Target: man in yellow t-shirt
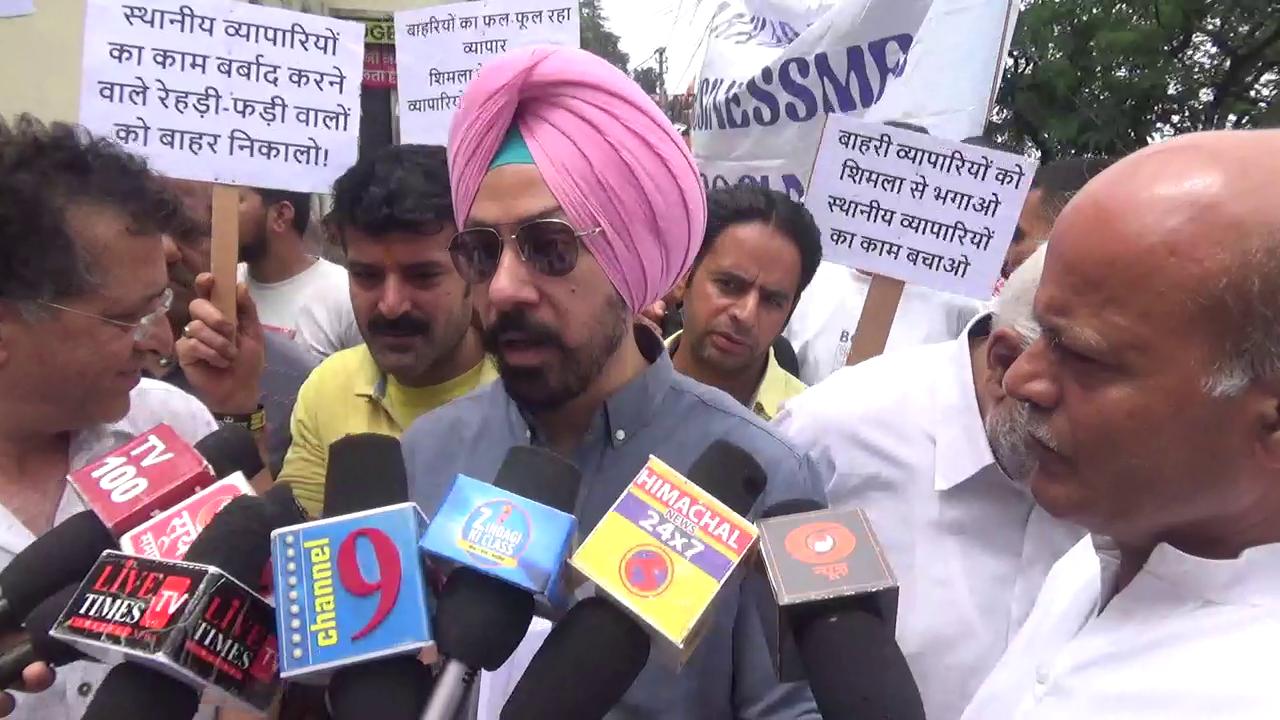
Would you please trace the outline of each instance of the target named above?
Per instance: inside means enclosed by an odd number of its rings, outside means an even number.
[[[767,421],[779,412],[783,403],[807,388],[801,381],[779,366],[772,348],[821,261],[821,235],[809,211],[782,193],[752,185],[740,185],[708,192],[708,218],[703,243],[688,274],[682,294],[684,329],[666,340],[676,371],[726,392]]]
[[[363,156],[334,183],[333,207],[325,222],[346,252],[351,300],[365,344],[335,353],[314,370],[299,391],[292,420],[292,441],[279,480],[291,484],[298,500],[314,518],[321,514],[329,444],[349,434],[373,431],[398,437],[417,417],[497,378],[496,370],[485,355],[479,330],[473,327],[471,290],[454,269],[448,249],[456,230],[444,147],[400,144]]]

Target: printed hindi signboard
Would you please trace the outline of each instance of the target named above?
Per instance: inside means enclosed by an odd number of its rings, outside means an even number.
[[[80,120],[90,130],[111,137],[148,158],[159,173],[184,179],[307,192],[326,192],[335,178],[356,161],[365,29],[360,23],[225,0],[130,0],[126,4],[91,0],[87,1]]]
[[[824,259],[871,273],[983,300],[989,300],[1031,183],[1035,163],[1024,157],[964,144],[843,116],[831,115],[821,138],[806,204],[823,233]]]
[[[395,13],[397,63],[416,71],[398,76],[400,137],[403,143],[447,144],[449,125],[467,83],[484,64],[514,49],[543,44],[580,47],[580,18],[577,0],[481,0],[477,2],[457,3]]]

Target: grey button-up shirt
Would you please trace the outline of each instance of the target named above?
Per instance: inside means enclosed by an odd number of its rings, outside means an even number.
[[[824,480],[811,457],[801,454],[727,394],[676,373],[656,333],[638,326],[635,337],[652,366],[608,399],[572,458],[584,477],[576,514],[584,530],[594,526],[653,454],[683,474],[715,438],[726,438],[752,453],[768,474],[768,484],[756,510],[782,500],[803,497],[825,501]],[[718,599],[712,626],[679,674],[653,659],[610,717],[674,720],[785,719],[820,718],[806,684],[781,684],[775,678],[756,608],[735,581]],[[510,446],[540,443],[538,429],[519,411],[499,381],[470,393],[419,418],[402,437],[412,496],[429,519],[433,516],[458,473],[491,482]]]

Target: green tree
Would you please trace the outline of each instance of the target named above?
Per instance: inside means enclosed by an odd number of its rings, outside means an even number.
[[[628,71],[629,55],[621,50],[618,36],[607,28],[607,20],[600,7],[599,0],[579,0],[581,47],[603,58],[624,72]]]
[[[651,95],[659,95],[661,80],[657,68],[651,65],[647,65],[639,68],[632,71],[632,77],[638,85]]]
[[[1020,150],[1037,150],[1043,161],[1063,156],[1087,154],[1123,155],[1149,143],[1152,139],[1199,130],[1263,126],[1280,120],[1280,11],[1275,0],[1025,0],[993,114],[992,136]]]

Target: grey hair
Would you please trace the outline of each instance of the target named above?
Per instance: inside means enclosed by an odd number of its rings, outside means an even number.
[[[1006,281],[994,303],[993,310],[993,329],[1007,328],[1015,332],[1021,339],[1025,349],[1039,337],[1041,329],[1035,319],[1033,310],[1034,298],[1042,276],[1047,242],[1042,242],[1026,261],[1013,271]]]
[[[1221,324],[1226,334],[1222,357],[1204,380],[1203,390],[1212,397],[1236,397],[1255,381],[1280,376],[1280,227],[1263,233],[1243,250],[1230,253],[1217,275],[1217,281],[1208,296],[1201,299],[1201,304],[1218,311],[1212,321]]]

